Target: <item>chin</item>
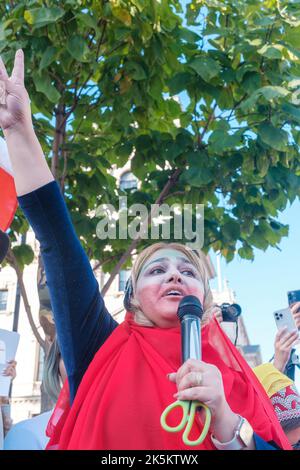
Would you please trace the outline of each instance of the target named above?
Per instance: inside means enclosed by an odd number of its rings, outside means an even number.
[[[180,323],[178,318],[177,315],[177,308],[174,312],[170,312],[170,311],[164,313],[160,313],[157,323],[157,324],[163,328],[168,328],[176,326]]]

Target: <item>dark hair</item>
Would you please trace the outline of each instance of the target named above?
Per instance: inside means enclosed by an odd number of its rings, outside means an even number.
[[[300,418],[294,417],[296,418],[291,418],[280,422],[281,425],[285,433],[291,431],[300,427]]]

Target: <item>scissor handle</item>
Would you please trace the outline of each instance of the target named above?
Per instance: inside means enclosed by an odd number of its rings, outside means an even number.
[[[198,401],[184,401],[178,400],[170,404],[164,411],[161,416],[161,425],[163,429],[169,432],[177,432],[183,429],[186,423],[187,425],[183,433],[182,439],[185,444],[189,446],[194,446],[199,445],[203,442],[206,437],[209,430],[210,425],[211,421],[211,413],[209,408],[204,404]],[[196,411],[199,406],[205,409],[205,422],[201,433],[198,439],[193,441],[189,439],[189,434],[192,428],[194,421]],[[183,410],[183,414],[182,418],[180,422],[177,426],[171,427],[166,423],[166,419],[169,413],[173,410],[179,407]]]
[[[188,415],[190,406],[190,402],[188,401],[183,401],[177,400],[166,407],[164,411],[161,416],[161,425],[163,429],[169,432],[177,432],[183,429],[185,424],[188,420]],[[179,407],[183,410],[183,414],[182,418],[180,422],[177,426],[169,426],[166,421],[166,419],[168,415],[173,409],[177,408]]]

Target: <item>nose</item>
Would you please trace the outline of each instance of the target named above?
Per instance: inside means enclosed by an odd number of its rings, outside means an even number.
[[[176,270],[175,272],[175,270],[170,273],[169,273],[167,278],[167,282],[175,282],[182,283],[182,279],[181,274],[180,272]]]

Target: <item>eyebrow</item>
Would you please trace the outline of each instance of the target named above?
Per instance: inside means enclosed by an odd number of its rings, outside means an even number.
[[[169,258],[165,257],[161,258],[159,258],[150,262],[150,263],[143,268],[142,272],[144,272],[147,268],[149,266],[152,264],[159,262],[165,261],[169,261]],[[175,258],[183,262],[190,265],[194,267],[192,263],[188,260],[185,258],[181,257],[177,257]]]

